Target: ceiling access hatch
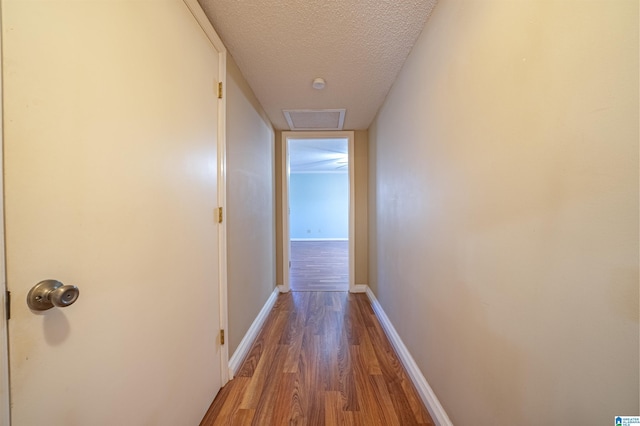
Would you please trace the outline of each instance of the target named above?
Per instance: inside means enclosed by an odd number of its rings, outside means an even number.
[[[291,131],[299,130],[343,130],[346,109],[301,109],[299,110],[282,110]]]

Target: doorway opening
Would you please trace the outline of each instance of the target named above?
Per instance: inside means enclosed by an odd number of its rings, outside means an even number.
[[[281,291],[354,291],[354,230],[353,193],[353,132],[283,132],[282,138],[283,148],[283,268],[284,285]]]

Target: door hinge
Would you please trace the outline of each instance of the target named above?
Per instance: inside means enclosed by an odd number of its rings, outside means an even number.
[[[221,329],[220,332],[220,344],[223,345],[225,344],[225,334],[224,329]]]
[[[5,307],[6,311],[6,319],[9,320],[11,316],[11,293],[10,291],[6,291],[5,301],[6,305]]]
[[[221,99],[223,98],[223,84],[222,82],[218,82],[218,98]]]
[[[223,221],[223,208],[221,207],[220,206],[217,210],[217,219],[218,223],[222,223]]]

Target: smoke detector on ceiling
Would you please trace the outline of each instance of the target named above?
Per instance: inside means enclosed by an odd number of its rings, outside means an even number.
[[[302,109],[298,110],[283,110],[283,113],[291,130],[343,130],[346,109]]]

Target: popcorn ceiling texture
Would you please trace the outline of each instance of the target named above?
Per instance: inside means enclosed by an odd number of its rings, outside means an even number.
[[[435,5],[437,0],[291,0],[287,1],[263,0],[200,0],[201,5],[276,128],[289,130],[282,109],[347,108],[344,129],[367,129],[372,121]],[[327,80],[326,88],[320,91],[312,88],[312,80],[319,76]]]

